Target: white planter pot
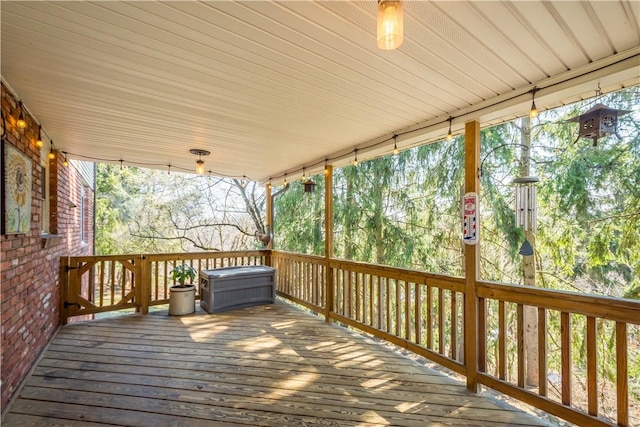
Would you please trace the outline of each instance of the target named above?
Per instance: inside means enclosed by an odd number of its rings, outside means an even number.
[[[169,315],[183,315],[190,314],[195,312],[195,285],[188,285],[185,287],[177,287],[175,286],[170,288]]]

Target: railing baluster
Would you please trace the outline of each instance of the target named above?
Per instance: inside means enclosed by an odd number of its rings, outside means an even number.
[[[104,306],[105,281],[105,271],[104,262],[98,262],[97,265],[99,272],[100,293],[99,302],[99,306],[102,307]]]
[[[451,358],[457,361],[457,344],[458,336],[457,332],[458,324],[457,295],[456,292],[452,291],[451,294],[451,348]]]
[[[411,283],[405,280],[404,285],[405,310],[404,317],[405,321],[404,330],[405,328],[404,335],[405,339],[411,340],[411,326],[410,328],[411,322],[411,294],[412,296],[411,287]]]
[[[385,287],[385,299],[386,303],[385,306],[385,313],[386,327],[385,331],[390,333],[392,329],[391,328],[391,323],[392,319],[391,312],[391,296],[389,278],[384,277]]]
[[[498,303],[498,375],[500,379],[505,380],[506,378],[507,353],[506,344],[506,310],[504,301],[500,300]]]
[[[415,312],[414,321],[415,341],[417,345],[422,345],[423,341],[422,336],[422,311],[421,313],[422,301],[421,290],[422,286],[419,282],[414,284],[415,294],[415,306],[414,308]]]
[[[111,291],[110,305],[115,305],[115,289],[116,277],[115,266],[115,262],[113,259],[110,263],[110,283],[111,287],[110,291]]]
[[[587,333],[586,337],[587,357],[587,384],[588,406],[588,412],[590,415],[597,416],[598,412],[597,379],[597,344],[596,340],[597,334],[596,318],[591,316],[587,316]]]
[[[525,382],[525,353],[524,330],[524,308],[522,304],[517,304],[517,374],[517,383],[519,388],[524,388]]]
[[[563,405],[570,406],[571,404],[572,365],[571,354],[571,332],[570,313],[562,311],[561,314],[561,373],[562,386],[561,397]]]
[[[444,288],[438,288],[438,352],[443,355],[445,351],[444,340],[445,319],[444,318]]]
[[[360,291],[361,293],[360,280],[360,274],[356,272],[354,273],[355,289],[355,316],[354,318],[358,321],[362,320],[360,316],[361,314],[361,309],[360,305],[361,301]]]
[[[377,300],[378,304],[377,305],[378,311],[377,316],[378,320],[376,325],[378,329],[383,330],[383,306],[382,277],[377,276]]]
[[[426,289],[427,297],[427,317],[426,321],[427,341],[427,348],[433,349],[433,290],[431,286],[427,285],[427,291]]]
[[[487,326],[486,328],[487,320],[487,304],[486,299],[481,297],[482,298],[478,298],[478,357],[479,355],[478,366],[479,372],[486,372],[487,344]]]
[[[623,322],[616,322],[616,330],[615,334],[616,340],[616,372],[617,394],[617,418],[618,426],[626,427],[629,426],[629,404],[628,397],[629,393],[628,386],[628,359],[627,324]]]
[[[401,332],[402,323],[401,318],[402,312],[401,285],[401,280],[394,279],[395,293],[395,305],[394,303],[395,309],[395,327],[394,331],[396,336],[402,336]]]
[[[368,323],[370,326],[374,326],[374,289],[373,282],[374,278],[373,274],[369,274],[368,276],[369,296],[368,303],[369,301],[369,306],[368,308],[369,312],[368,319]]]
[[[538,311],[538,364],[539,386],[539,395],[543,396],[547,396],[547,371],[548,367],[547,360],[547,312],[545,308],[539,306]]]

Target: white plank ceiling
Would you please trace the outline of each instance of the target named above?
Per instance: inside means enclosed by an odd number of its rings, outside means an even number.
[[[151,1],[39,2],[0,1],[2,47],[1,68],[3,80],[23,101],[58,147],[73,158],[146,163],[165,170],[167,165],[192,171],[197,158],[188,152],[192,148],[211,150],[205,167],[218,175],[245,176],[260,181],[300,176],[302,167],[313,173],[321,170],[327,157],[335,166],[348,162],[357,147],[359,160],[391,151],[394,134],[401,149],[440,139],[447,133],[449,116],[453,118],[453,132],[460,133],[466,120],[477,118],[486,125],[526,115],[531,104],[531,89],[537,87],[536,103],[541,110],[595,95],[598,83],[605,92],[640,83],[640,1],[406,1],[403,45],[395,51],[379,51],[376,46],[376,1]]]

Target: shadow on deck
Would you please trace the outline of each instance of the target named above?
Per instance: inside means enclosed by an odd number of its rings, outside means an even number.
[[[211,426],[215,425],[296,426],[400,425],[405,426],[459,425],[464,426],[542,426],[546,422],[490,399],[468,392],[463,384],[386,348],[283,303],[210,315],[202,312],[178,318],[157,313],[149,316],[132,315],[67,325],[60,330],[30,376],[3,420],[3,426],[109,425],[126,426]]]

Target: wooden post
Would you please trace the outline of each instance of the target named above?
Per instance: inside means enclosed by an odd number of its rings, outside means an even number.
[[[272,189],[270,181],[266,186],[265,199],[266,197],[266,222],[267,232],[270,233],[270,236],[273,236],[273,215],[272,217],[273,212],[272,201]],[[273,247],[273,242],[271,238],[266,248],[266,249],[271,250]]]
[[[140,302],[139,303],[140,312],[144,315],[148,314],[151,291],[151,277],[148,258],[143,255],[142,254],[140,259],[136,266],[136,278],[138,281]]]
[[[333,166],[327,165],[325,169],[325,308],[325,322],[331,322],[330,316],[334,309],[334,302],[333,271],[330,266],[330,262],[333,257]]]
[[[66,304],[68,296],[69,280],[69,274],[68,270],[69,264],[69,257],[60,257],[60,266],[59,275],[60,279],[59,298],[59,307],[60,321],[61,325],[66,325],[68,322],[68,309]]]
[[[479,250],[479,242],[474,245],[465,245],[464,251],[465,261],[464,334],[465,355],[464,362],[466,369],[467,390],[478,393],[478,336],[476,283],[478,270]],[[465,193],[472,192],[479,194],[480,187],[478,173],[480,162],[480,122],[475,120],[465,123]],[[480,209],[478,203],[477,216],[477,229],[479,232],[479,217]]]

